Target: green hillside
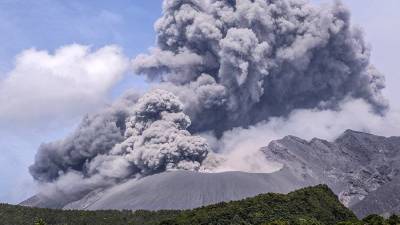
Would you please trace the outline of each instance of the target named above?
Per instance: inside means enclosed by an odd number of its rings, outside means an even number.
[[[75,210],[67,211],[48,209],[31,208],[4,204],[0,205],[0,225],[32,225],[36,224],[59,225],[154,225],[161,224],[165,225],[172,224],[180,225],[209,224],[222,225],[226,224],[257,225],[298,225],[332,225],[347,221],[354,221],[354,223],[340,223],[343,224],[363,224],[358,222],[354,214],[340,203],[332,191],[326,185],[321,185],[313,187],[306,188],[295,191],[286,195],[280,194],[263,194],[252,198],[226,203],[221,203],[192,210],[178,211],[160,211],[156,212],[144,211],[81,211]],[[371,221],[379,220],[380,217],[373,217]]]

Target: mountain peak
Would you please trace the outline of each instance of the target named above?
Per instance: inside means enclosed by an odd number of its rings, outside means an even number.
[[[281,139],[283,141],[298,142],[304,144],[308,144],[308,141],[305,140],[296,136],[290,135],[288,135]]]
[[[374,135],[370,133],[360,131],[350,130],[352,129],[348,129],[336,139],[340,139],[342,137],[350,137],[348,136],[359,137],[361,136],[366,137],[379,137],[381,136]]]
[[[337,144],[348,145],[352,145],[357,144],[363,146],[363,148],[371,150],[369,151],[371,152],[375,152],[375,151],[380,149],[383,145],[387,144],[390,138],[386,137],[384,136],[374,135],[369,133],[350,130],[346,130],[343,134],[338,137],[334,142]],[[391,138],[395,138],[396,137],[391,137]]]

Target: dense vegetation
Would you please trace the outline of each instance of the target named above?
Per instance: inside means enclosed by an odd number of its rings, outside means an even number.
[[[394,225],[400,224],[399,218],[394,216],[387,220],[375,215],[369,216],[362,221],[358,221],[354,214],[340,203],[332,191],[326,185],[320,185],[315,187],[305,188],[285,195],[279,194],[265,194],[239,201],[235,201],[227,203],[221,203],[192,210],[176,211],[160,211],[156,212],[144,211],[114,211],[110,210],[104,211],[85,211],[71,210],[67,211],[59,210],[32,208],[8,205],[4,204],[0,205],[0,225],[137,225],[179,225],[209,224],[222,225],[226,224],[241,225],[336,225],[362,225],[366,224],[371,225]]]

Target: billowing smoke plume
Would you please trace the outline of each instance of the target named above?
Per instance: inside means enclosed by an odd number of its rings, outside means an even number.
[[[138,55],[133,61],[135,71],[157,82],[154,89],[141,97],[137,94],[130,94],[122,98],[101,113],[86,117],[76,131],[64,140],[42,145],[30,170],[34,178],[44,184],[64,193],[81,193],[94,188],[107,186],[122,181],[168,170],[180,169],[201,170],[220,165],[231,166],[232,159],[245,158],[244,163],[253,164],[252,155],[241,153],[258,148],[245,146],[238,151],[233,136],[244,139],[255,130],[259,140],[264,130],[267,137],[275,120],[288,127],[286,118],[293,118],[293,112],[304,110],[327,112],[341,111],[344,99],[362,99],[374,113],[383,113],[388,106],[380,93],[384,86],[384,78],[369,62],[370,51],[364,40],[362,32],[350,26],[350,13],[338,2],[331,7],[318,8],[301,0],[164,0],[163,15],[156,23],[157,45],[149,54]],[[216,154],[211,150],[224,154],[228,148],[232,150],[227,158]],[[263,167],[262,156],[256,156],[263,171],[272,169]],[[207,138],[210,148],[206,141],[197,134]]]
[[[94,115],[86,116],[74,133],[62,140],[50,143],[42,144],[35,158],[35,163],[30,168],[30,172],[36,180],[43,182],[48,182],[56,180],[60,176],[71,170],[84,172],[84,168],[88,162],[91,162],[96,156],[106,154],[111,151],[116,144],[123,141],[126,128],[125,122],[130,114],[129,107],[137,102],[139,95],[135,93],[129,93],[109,107]]]
[[[235,0],[231,1],[219,0],[165,0],[163,7],[163,17],[156,22],[157,42],[158,46],[147,55],[140,55],[134,61],[136,72],[167,83],[163,86],[178,95],[184,103],[185,109],[193,120],[192,131],[214,130],[219,134],[225,130],[234,127],[251,125],[274,116],[286,115],[296,108],[335,108],[342,99],[349,97],[366,99],[378,113],[387,107],[380,91],[384,86],[384,79],[369,62],[370,51],[364,40],[362,32],[350,26],[350,13],[338,2],[331,7],[317,8],[306,2],[297,0]]]
[[[119,181],[130,178],[135,178],[164,171],[181,169],[190,170],[198,170],[202,162],[207,156],[209,149],[205,139],[190,134],[187,129],[191,122],[188,116],[183,113],[183,105],[172,93],[162,90],[154,90],[139,98],[135,95],[129,95],[106,110],[99,114],[85,118],[77,131],[67,138],[61,141],[42,145],[36,157],[35,163],[30,170],[35,179],[44,183],[54,183],[46,186],[54,187],[65,195],[72,199],[75,194],[81,195],[94,188],[99,188],[114,184]],[[132,105],[132,111],[127,107]],[[66,181],[74,183],[68,185]],[[67,190],[63,185],[67,184]]]

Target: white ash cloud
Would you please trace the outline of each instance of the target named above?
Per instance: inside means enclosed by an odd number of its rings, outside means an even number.
[[[313,109],[301,109],[292,111],[287,117],[275,117],[247,128],[235,128],[226,132],[219,140],[215,140],[213,136],[203,135],[209,140],[210,144],[213,149],[219,149],[219,153],[206,161],[218,160],[212,164],[206,164],[205,169],[212,172],[219,171],[236,171],[259,172],[272,172],[280,169],[282,166],[276,163],[267,161],[262,155],[260,148],[268,145],[271,141],[280,139],[286,136],[291,135],[307,140],[314,138],[321,138],[329,141],[333,141],[342,134],[345,130],[349,129],[388,137],[400,135],[400,109],[390,109],[385,116],[378,115],[374,112],[374,108],[364,100],[346,99],[339,104],[338,108],[334,110],[328,109],[323,110]]]

